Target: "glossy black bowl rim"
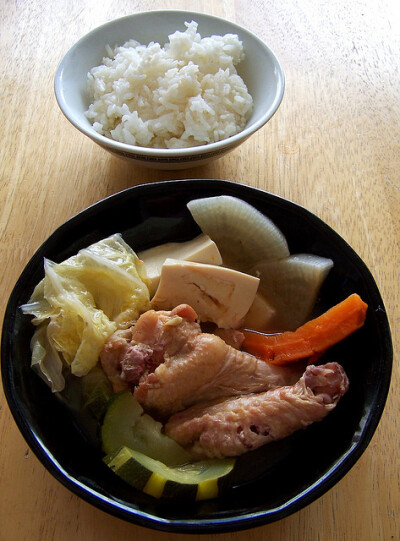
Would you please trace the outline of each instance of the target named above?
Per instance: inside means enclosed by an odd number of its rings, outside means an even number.
[[[1,344],[1,368],[4,393],[15,422],[27,443],[40,461],[53,476],[67,488],[87,502],[108,513],[132,523],[157,530],[179,533],[220,533],[246,529],[264,525],[286,517],[305,507],[320,497],[336,484],[355,464],[368,446],[381,418],[389,390],[392,368],[393,350],[389,324],[380,293],[369,270],[361,259],[340,235],[314,214],[298,204],[264,190],[228,180],[206,179],[187,179],[156,182],[136,185],[109,196],[88,207],[72,217],[54,231],[41,245],[24,268],[11,293],[4,316]],[[353,444],[346,454],[339,459],[323,477],[280,507],[272,509],[213,519],[169,520],[135,509],[121,502],[100,494],[66,472],[56,458],[43,446],[22,414],[15,388],[8,365],[11,352],[13,326],[15,318],[15,299],[19,288],[29,274],[31,268],[41,262],[45,251],[58,235],[72,225],[76,225],[85,219],[111,203],[116,204],[127,196],[133,193],[138,197],[142,194],[157,193],[168,185],[181,192],[187,191],[200,183],[203,189],[219,187],[231,195],[257,195],[266,201],[274,201],[294,210],[303,218],[317,223],[319,228],[334,235],[343,249],[350,251],[364,277],[373,287],[373,295],[382,310],[383,346],[385,353],[385,366],[376,396],[360,439]]]

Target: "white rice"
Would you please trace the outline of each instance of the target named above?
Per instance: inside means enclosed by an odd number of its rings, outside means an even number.
[[[243,46],[237,35],[231,34],[201,38],[197,30],[197,22],[186,23],[186,32],[177,31],[169,36],[169,42],[163,47],[153,42],[145,46],[132,39],[123,45],[112,48],[107,46],[108,58],[103,58],[103,65],[92,68],[88,74],[88,90],[92,102],[86,114],[96,131],[103,135],[124,143],[155,148],[182,148],[215,142],[234,135],[244,128],[252,110],[253,101],[242,78],[238,75],[235,67],[244,57]]]

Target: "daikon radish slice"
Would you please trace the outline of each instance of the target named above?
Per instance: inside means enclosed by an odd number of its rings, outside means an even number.
[[[310,254],[296,254],[280,260],[264,261],[257,264],[250,269],[250,273],[260,278],[259,292],[264,296],[270,306],[274,309],[275,313],[269,320],[267,331],[276,332],[296,329],[308,319],[314,306],[323,282],[333,265],[333,260]]]
[[[245,272],[254,264],[261,260],[280,259],[289,256],[289,250],[285,236],[274,223],[251,205],[237,198],[230,196],[218,196],[214,197],[192,200],[187,205],[194,219],[204,233],[208,235],[216,244],[222,256],[223,265]]]

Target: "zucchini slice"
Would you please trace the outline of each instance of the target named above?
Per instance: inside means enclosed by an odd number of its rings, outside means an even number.
[[[162,424],[143,412],[142,407],[133,397],[130,391],[123,391],[111,397],[103,422],[101,432],[103,450],[108,455],[114,453],[123,446],[129,447],[165,464],[171,467],[191,461],[191,455],[173,440],[162,433]]]
[[[236,459],[218,459],[199,461],[176,467],[169,467],[161,462],[153,459],[136,450],[123,446],[114,453],[105,457],[104,462],[121,478],[135,488],[156,498],[170,498],[197,501],[215,498],[219,496],[220,492],[229,485],[229,475],[233,469]]]
[[[95,367],[85,376],[81,377],[82,389],[82,399],[83,403],[82,408],[87,408],[98,421],[101,420],[107,408],[109,401],[113,394],[111,383],[100,367]]]

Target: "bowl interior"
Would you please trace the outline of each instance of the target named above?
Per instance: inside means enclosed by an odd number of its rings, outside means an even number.
[[[25,268],[12,293],[7,308],[3,328],[1,357],[3,385],[12,414],[29,445],[52,474],[67,487],[89,502],[110,513],[144,526],[169,531],[198,533],[229,531],[261,525],[284,517],[303,507],[328,490],[350,469],[368,445],[382,414],[390,382],[392,357],[390,331],[383,303],[373,278],[361,260],[342,238],[315,216],[299,206],[265,192],[231,182],[211,180],[187,180],[141,185],[116,194],[90,207],[61,226],[39,249]],[[291,253],[306,252],[332,258],[335,264],[322,289],[316,309],[320,313],[354,292],[358,293],[369,306],[366,324],[362,329],[327,352],[323,360],[341,362],[349,377],[351,389],[327,418],[290,438],[250,453],[239,459],[236,474],[236,486],[222,498],[202,503],[168,504],[154,499],[131,488],[115,476],[102,462],[94,434],[86,434],[59,400],[31,370],[29,344],[33,329],[29,317],[22,315],[18,307],[28,300],[35,285],[43,276],[43,257],[59,262],[91,243],[118,231],[136,251],[164,242],[186,240],[195,236],[199,231],[185,205],[193,198],[221,195],[232,195],[244,199],[273,219],[287,237]]]
[[[136,14],[112,21],[95,29],[80,40],[69,50],[59,65],[55,79],[55,89],[58,102],[64,113],[76,127],[93,138],[100,138],[84,115],[90,104],[86,89],[87,73],[93,67],[99,65],[106,54],[106,44],[113,46],[120,45],[132,38],[145,45],[153,41],[163,44],[168,41],[168,35],[178,30],[182,31],[186,29],[184,23],[194,20],[198,23],[198,31],[202,37],[213,35],[223,35],[227,33],[236,33],[243,42],[246,58],[238,65],[238,71],[244,80],[254,100],[254,109],[246,127],[254,125],[260,126],[274,113],[282,98],[284,87],[284,76],[278,61],[270,49],[260,40],[250,32],[231,22],[205,14],[187,11],[170,11],[150,11]]]

